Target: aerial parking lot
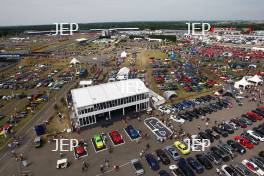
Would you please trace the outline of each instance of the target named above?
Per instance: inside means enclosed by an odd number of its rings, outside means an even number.
[[[80,175],[99,176],[103,175],[126,176],[139,175],[154,176],[235,175],[264,175],[264,107],[263,102],[264,54],[263,50],[254,48],[263,45],[263,37],[256,35],[259,31],[244,32],[240,29],[217,29],[206,32],[205,37],[186,36],[182,30],[169,30],[178,37],[176,41],[167,35],[168,30],[143,30],[136,28],[116,28],[107,30],[97,29],[80,31],[71,36],[53,36],[47,31],[27,31],[19,38],[7,37],[0,40],[1,47],[6,51],[0,54],[8,58],[1,67],[0,86],[0,175],[33,175],[40,176],[48,175],[65,176]],[[20,55],[14,60],[10,58],[10,47]],[[248,43],[246,48],[240,43]]]

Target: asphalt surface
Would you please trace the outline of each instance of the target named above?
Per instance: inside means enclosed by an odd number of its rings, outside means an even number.
[[[52,114],[54,113],[54,111],[53,106],[57,103],[59,103],[59,100],[66,95],[67,91],[71,89],[73,86],[73,84],[69,84],[65,86],[64,86],[56,96],[57,97],[52,99],[39,111],[18,131],[17,131],[16,135],[22,137],[23,141],[22,145],[15,150],[16,152],[27,153],[27,151],[30,151],[30,146],[31,146],[34,139],[35,133],[33,129],[34,125],[44,121]],[[19,163],[15,163],[14,164],[12,160],[10,160],[11,156],[11,152],[7,145],[1,149],[0,154],[0,166],[1,164],[0,171],[0,176],[3,172],[3,174],[7,175],[19,175],[18,173],[22,170]],[[10,171],[12,172],[9,174],[9,170]],[[16,166],[14,171],[14,166]]]
[[[139,152],[146,148],[146,144],[150,144],[150,149],[146,152],[154,153],[156,149],[163,148],[168,145],[172,145],[175,140],[169,140],[162,143],[157,141],[154,135],[145,124],[144,125],[143,116],[140,122],[137,119],[129,120],[127,124],[131,124],[136,128],[148,134],[148,138],[141,139],[139,143],[136,141],[132,141],[123,129],[127,125],[122,121],[113,122],[114,124],[106,128],[97,127],[89,129],[82,130],[80,134],[73,133],[73,138],[80,139],[84,139],[88,144],[88,156],[77,160],[74,157],[73,152],[63,152],[70,162],[69,168],[57,170],[56,167],[56,162],[60,157],[59,152],[54,152],[51,150],[55,149],[55,143],[45,143],[43,147],[35,150],[33,143],[33,135],[31,129],[23,130],[28,139],[26,143],[17,151],[22,151],[30,163],[28,167],[21,166],[20,163],[11,158],[9,154],[1,157],[0,164],[0,175],[4,175],[8,176],[19,175],[19,171],[28,171],[38,176],[54,175],[58,176],[62,175],[64,176],[81,175],[98,176],[100,175],[109,176],[113,175],[118,176],[134,176],[134,171],[130,163],[130,160],[136,158],[140,158]],[[121,134],[125,142],[124,144],[114,146],[113,152],[109,154],[109,150],[103,150],[99,152],[95,152],[93,145],[91,141],[93,135],[99,133],[99,134],[103,132],[106,134],[114,129],[118,130]],[[206,116],[210,118],[212,123],[216,120],[220,122],[226,120],[239,116],[244,113],[257,107],[257,103],[249,102],[245,99],[242,107],[235,104],[233,108],[221,110]],[[200,119],[196,119],[191,122],[187,122],[181,126],[185,131],[192,134],[197,134],[199,125],[205,130],[205,122]],[[247,154],[237,156],[234,160],[227,163],[236,163],[241,162],[244,158],[248,158],[258,153],[261,149],[264,150],[264,143],[261,143],[250,150],[247,149]],[[146,172],[145,176],[153,176],[158,175],[158,172],[151,171],[144,157],[140,160]],[[109,168],[105,168],[103,175],[100,171],[100,165],[103,164],[105,159],[109,160]],[[215,171],[216,167],[200,175],[208,176],[211,175],[216,175]],[[244,129],[240,129],[233,134],[226,138],[222,138],[224,141],[232,138],[232,137],[241,133]],[[89,165],[89,166],[86,172],[82,172],[82,161],[86,161]],[[264,122],[264,119],[260,122],[255,123],[246,129],[251,129],[259,124]],[[119,171],[114,171],[112,167],[117,164],[120,167]],[[160,164],[161,169],[169,170],[167,166]],[[193,156],[200,152],[192,152],[186,157]],[[171,164],[175,164],[177,163],[171,160]],[[48,114],[48,109],[44,111]],[[209,127],[213,125],[214,124],[210,124]],[[176,123],[173,124],[177,127]],[[145,117],[149,117],[146,114]]]

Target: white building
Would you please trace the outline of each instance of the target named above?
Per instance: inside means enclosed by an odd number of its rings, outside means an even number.
[[[149,106],[149,89],[145,85],[140,79],[130,79],[121,81],[114,82],[110,82],[98,85],[75,89],[71,91],[73,102],[74,114],[76,114],[72,117],[73,124],[82,127],[88,126],[107,119],[111,119],[111,114],[121,110],[121,114],[125,115],[125,114],[128,109],[131,110],[131,108],[135,111],[146,110]]]

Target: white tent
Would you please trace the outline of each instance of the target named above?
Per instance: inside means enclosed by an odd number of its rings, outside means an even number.
[[[260,77],[258,75],[254,75],[254,76],[248,79],[247,81],[255,83],[256,85],[261,82],[263,82],[262,78],[261,80]]]
[[[124,50],[121,54],[121,58],[126,58],[127,56],[127,54]]]
[[[75,64],[80,64],[80,62],[75,58],[73,58],[70,63],[70,64],[77,65]]]
[[[128,79],[129,74],[130,70],[129,68],[125,67],[124,67],[120,69],[117,74],[116,78],[117,80],[121,80]]]
[[[164,98],[168,100],[174,96],[178,96],[177,95],[175,91],[165,91],[163,94],[164,97],[166,97]]]
[[[240,89],[238,88],[243,87],[244,90],[247,86],[252,85],[252,84],[247,81],[245,77],[244,76],[241,80],[234,83],[234,87],[237,89]]]

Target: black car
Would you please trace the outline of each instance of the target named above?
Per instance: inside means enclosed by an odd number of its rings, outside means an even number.
[[[178,164],[179,167],[184,174],[186,176],[195,176],[196,175],[188,164],[184,158],[180,158]]]
[[[264,160],[264,151],[260,151],[259,154],[259,156],[263,158]]]
[[[213,166],[211,162],[210,162],[208,158],[201,154],[197,154],[196,156],[195,154],[196,159],[208,170],[213,168]]]
[[[203,113],[204,112],[199,109],[196,109],[196,108],[192,111],[195,113],[199,115],[206,115]]]
[[[225,162],[229,161],[230,159],[229,154],[219,148],[215,146],[214,146],[209,149],[213,152]]]
[[[219,127],[215,126],[211,128],[213,129],[213,130],[224,137],[227,137],[228,136],[228,132]]]
[[[207,139],[211,141],[209,142],[214,142],[214,138],[211,136],[207,134],[209,133],[204,132],[200,132],[199,131],[198,136],[203,139]]]
[[[253,130],[261,134],[262,135],[264,135],[264,126],[262,125],[257,126],[259,127],[254,127]]]
[[[192,157],[187,158],[186,160],[188,163],[192,168],[193,169],[199,174],[203,173],[204,171],[204,169],[202,165],[196,160]]]
[[[156,153],[161,162],[165,165],[169,165],[170,163],[169,157],[167,155],[162,149],[158,149],[157,148]]]
[[[264,170],[264,160],[263,162],[262,158],[257,157],[253,157],[249,160],[251,161],[257,165],[260,169]]]
[[[158,172],[159,176],[170,176],[170,175],[167,171],[163,170],[161,170]]]
[[[225,123],[223,125],[222,123],[220,127],[224,130],[228,132],[229,134],[233,134],[234,132],[233,128],[229,125]]]
[[[236,151],[241,154],[242,154],[246,153],[246,149],[239,143],[236,141],[232,140],[228,140],[227,143],[229,145]]]
[[[206,157],[213,163],[217,165],[221,165],[222,163],[222,159],[215,154],[214,152],[210,151],[209,151],[204,154],[205,156]]]
[[[220,139],[220,135],[213,131],[214,130],[206,129],[205,132],[206,133],[212,137],[217,140]]]
[[[185,113],[183,114],[178,114],[178,117],[181,118],[185,120],[191,121],[194,119],[192,117]]]
[[[256,122],[257,120],[254,118],[248,115],[244,114],[240,117],[244,117],[252,121],[252,122]]]
[[[249,119],[243,116],[238,119],[238,120],[250,126],[251,125],[254,123]]]

